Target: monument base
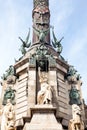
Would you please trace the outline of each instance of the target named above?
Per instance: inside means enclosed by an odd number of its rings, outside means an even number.
[[[56,111],[56,107],[55,109],[52,105],[37,105],[33,108],[31,108],[32,117],[30,123],[25,123],[24,129],[22,130],[63,130],[62,125],[61,124],[57,122],[55,115]]]

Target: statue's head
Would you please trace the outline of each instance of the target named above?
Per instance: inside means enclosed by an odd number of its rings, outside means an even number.
[[[81,116],[81,109],[77,104],[73,104],[72,107],[72,112],[77,115]]]
[[[48,77],[46,72],[42,72],[40,77],[40,81],[39,79],[40,83],[47,82],[48,82]]]
[[[49,8],[44,6],[40,7],[42,6],[35,8],[33,11],[33,19],[35,24],[38,25],[36,24],[43,26],[43,24],[48,25],[50,21],[49,22],[50,15]]]

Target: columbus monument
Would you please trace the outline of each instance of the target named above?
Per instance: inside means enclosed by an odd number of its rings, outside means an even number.
[[[20,48],[22,55],[18,60],[15,60],[15,64],[8,67],[5,73],[3,74],[1,83],[2,85],[2,90],[0,110],[1,118],[0,120],[1,124],[1,130],[69,130],[85,130],[85,124],[84,120],[85,118],[84,109],[84,105],[82,96],[81,87],[82,83],[80,74],[78,74],[74,67],[68,63],[61,54],[63,49],[62,42],[63,36],[59,41],[54,32],[54,27],[50,23],[50,19],[49,0],[33,0],[33,4],[32,19],[33,23],[32,28],[33,33],[32,38],[32,43],[30,40],[30,28],[27,36],[25,42],[20,36],[19,39],[22,44]],[[50,32],[52,33],[52,37],[50,39]]]

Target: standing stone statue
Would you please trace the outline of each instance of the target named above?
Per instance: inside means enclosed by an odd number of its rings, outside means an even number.
[[[77,104],[73,104],[72,107],[72,117],[74,118],[69,121],[69,127],[68,125],[69,129],[67,130],[84,130],[84,124],[81,118],[81,109]]]
[[[47,80],[48,80],[46,76],[45,72],[42,72],[42,76],[40,78],[40,86],[41,88],[39,92],[38,91],[37,99],[37,103],[40,104],[51,104],[52,102],[52,90],[50,85],[48,84]]]
[[[11,103],[10,99],[8,99],[7,102],[6,107],[5,105],[2,111],[2,115],[1,124],[1,130],[15,130],[15,114],[13,106]]]

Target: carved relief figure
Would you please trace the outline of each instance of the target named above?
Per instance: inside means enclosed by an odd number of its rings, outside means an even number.
[[[73,120],[72,118],[69,122],[69,130],[84,130],[84,124],[81,118],[81,109],[78,105],[74,104],[72,106],[72,110]]]
[[[38,93],[37,98],[37,103],[40,104],[51,104],[52,102],[52,91],[51,87],[48,83],[48,81],[47,77],[44,72],[41,73],[43,74],[40,78],[40,85],[41,89]]]
[[[7,102],[6,107],[5,105],[2,111],[2,115],[1,126],[1,130],[15,130],[15,114],[13,106],[11,103],[10,99],[8,99]]]

